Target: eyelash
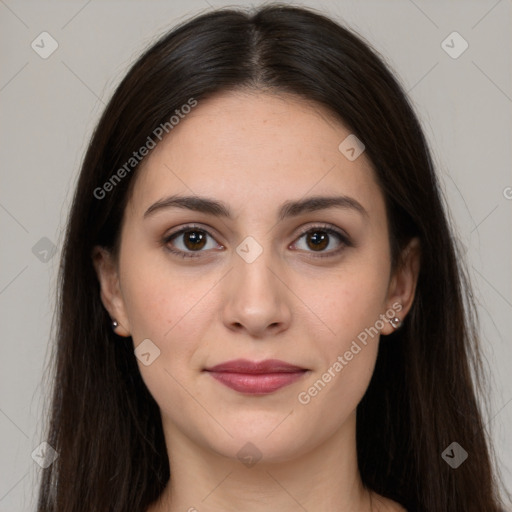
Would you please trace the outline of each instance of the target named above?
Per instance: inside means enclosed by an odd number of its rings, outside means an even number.
[[[346,247],[353,247],[354,245],[347,236],[342,232],[328,224],[321,224],[303,229],[299,234],[297,241],[305,235],[319,231],[338,237],[341,247],[333,251],[322,252],[316,253],[312,251],[311,257],[316,258],[332,257],[337,255]],[[168,251],[183,258],[200,257],[200,253],[205,251],[200,250],[187,252],[174,249],[168,245],[172,240],[189,231],[199,231],[214,239],[214,237],[206,230],[199,226],[191,224],[183,227],[178,231],[164,237],[162,243]]]

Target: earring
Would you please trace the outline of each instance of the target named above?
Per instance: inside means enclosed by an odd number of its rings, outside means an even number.
[[[112,320],[112,329],[115,331],[119,325],[119,324],[116,320]]]
[[[401,327],[402,323],[402,322],[399,317],[395,317],[391,319],[390,318],[390,323],[391,323],[394,329],[398,329]]]

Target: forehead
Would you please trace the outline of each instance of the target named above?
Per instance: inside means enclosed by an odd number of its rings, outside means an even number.
[[[226,92],[202,101],[181,120],[145,160],[138,172],[132,198],[133,206],[138,210],[167,194],[178,193],[218,196],[236,207],[248,206],[257,197],[260,204],[263,199],[276,206],[288,198],[298,198],[308,194],[327,194],[335,191],[356,197],[360,202],[367,203],[369,210],[378,206],[380,191],[376,183],[372,167],[364,152],[356,160],[350,161],[338,147],[352,133],[325,107],[292,95],[278,95],[265,92]]]

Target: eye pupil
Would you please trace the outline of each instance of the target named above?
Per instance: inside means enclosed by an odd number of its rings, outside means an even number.
[[[314,245],[309,247],[315,250],[324,249],[328,244],[328,239],[329,235],[323,231],[315,231],[307,236],[308,246],[310,241]]]
[[[185,229],[165,239],[166,244],[172,244],[172,240],[179,237],[184,247],[182,250],[170,250],[185,257],[188,256],[194,256],[192,253],[198,253],[194,255],[199,256],[207,244],[208,240],[211,236],[207,231],[200,229],[196,229],[191,226],[190,229]],[[341,247],[349,245],[338,232],[330,229],[314,228],[302,234],[301,239],[305,241],[310,251],[320,253],[318,256],[324,255],[329,255],[333,253],[338,253],[335,251],[324,251],[330,244],[331,236],[335,236],[339,239]]]
[[[206,240],[205,233],[198,231],[191,231],[184,232],[184,242],[186,247],[190,250],[200,249],[204,247]]]

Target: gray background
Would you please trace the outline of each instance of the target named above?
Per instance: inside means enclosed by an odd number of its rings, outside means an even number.
[[[1,73],[0,77],[1,151],[0,225],[1,229],[0,304],[2,335],[0,346],[0,512],[33,510],[41,468],[31,459],[31,453],[45,439],[41,418],[46,405],[44,380],[55,299],[55,286],[64,224],[81,159],[96,121],[112,91],[138,54],[164,31],[190,15],[228,5],[220,0],[154,1],[109,1],[61,2],[0,0]],[[354,28],[382,54],[409,92],[429,139],[456,229],[463,246],[479,305],[482,339],[492,387],[485,422],[494,442],[505,485],[512,490],[512,373],[509,368],[512,357],[510,338],[512,313],[511,230],[512,188],[511,163],[511,0],[453,1],[341,1],[300,3],[315,7]],[[455,30],[470,44],[467,50],[454,60],[440,44]],[[56,51],[44,60],[30,45],[45,30],[59,43]],[[242,1],[235,5],[256,5],[261,2]],[[447,41],[456,51],[461,43]]]

